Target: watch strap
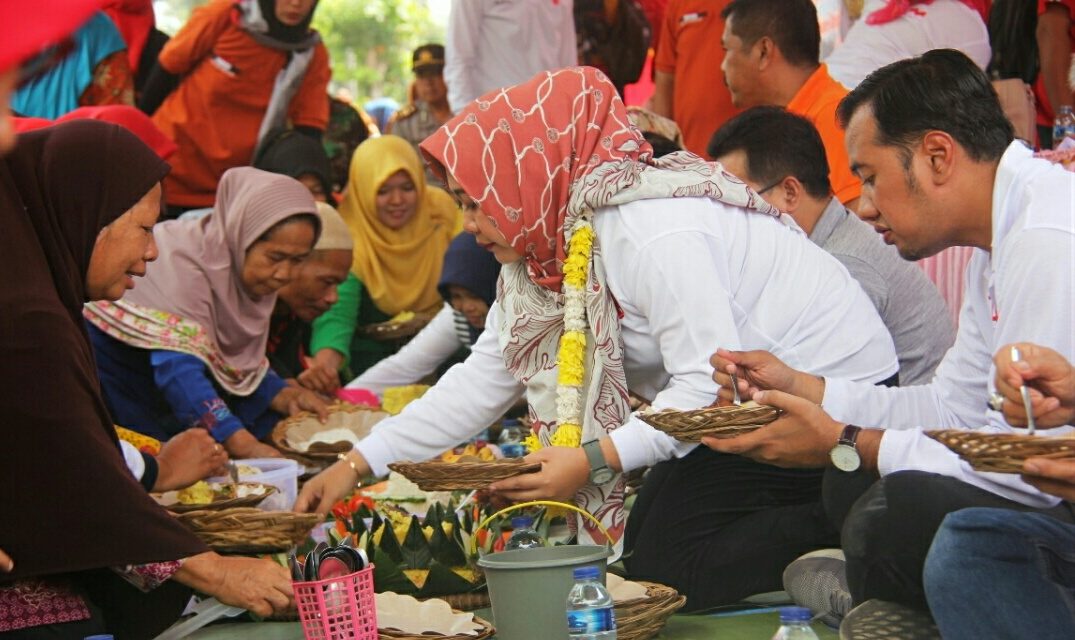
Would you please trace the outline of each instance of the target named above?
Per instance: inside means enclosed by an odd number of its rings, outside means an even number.
[[[857,439],[862,429],[861,427],[851,424],[846,425],[841,433],[837,444],[841,444],[849,446],[857,450]]]
[[[595,439],[582,444],[582,448],[586,455],[588,461],[591,474],[595,471],[602,468],[607,468],[607,462],[601,449],[600,440]]]

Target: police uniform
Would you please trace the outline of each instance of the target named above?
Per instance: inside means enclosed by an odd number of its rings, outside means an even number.
[[[443,124],[437,121],[428,105],[422,101],[414,100],[397,111],[391,119],[387,131],[409,141],[421,158],[418,144],[434,133]],[[422,69],[442,69],[444,64],[444,49],[442,45],[428,44],[417,48],[413,53],[412,68],[416,73]],[[428,182],[439,185],[440,183],[427,167],[426,176]]]

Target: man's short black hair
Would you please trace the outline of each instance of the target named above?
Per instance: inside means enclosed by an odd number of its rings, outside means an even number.
[[[892,63],[873,72],[842,100],[837,109],[837,118],[844,129],[860,107],[870,107],[877,124],[878,144],[902,147],[905,165],[909,165],[911,155],[909,147],[930,131],[939,130],[949,134],[962,146],[973,160],[981,162],[998,160],[1014,138],[1014,129],[1002,110],[996,93],[987,76],[963,53],[950,49],[940,49],[927,52],[921,56]]]
[[[816,8],[812,0],[733,0],[720,14],[726,20],[734,16],[733,34],[743,41],[746,46],[751,46],[761,38],[766,36],[772,39],[788,62],[797,66],[810,67],[818,65],[820,60],[820,30]]]
[[[653,158],[659,158],[683,149],[672,140],[660,134],[652,132],[646,131],[643,136],[653,149]]]
[[[761,185],[773,184],[787,176],[793,176],[801,182],[809,195],[819,199],[829,197],[831,193],[828,162],[821,137],[812,123],[804,118],[775,106],[762,106],[749,109],[729,120],[713,134],[706,150],[711,158],[717,158],[741,150],[746,156],[748,175],[743,177]]]

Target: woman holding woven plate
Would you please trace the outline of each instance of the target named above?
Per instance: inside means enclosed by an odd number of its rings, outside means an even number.
[[[792,501],[818,501],[819,477],[778,470],[676,441],[630,415],[628,387],[660,408],[694,409],[712,403],[717,392],[705,354],[718,344],[767,344],[803,362],[866,380],[888,379],[898,368],[892,342],[864,293],[839,264],[812,245],[798,227],[719,166],[683,152],[656,160],[605,76],[591,67],[541,73],[527,83],[480,98],[423,143],[422,149],[462,202],[467,230],[503,264],[497,298],[471,356],[398,416],[386,420],[346,458],[306,485],[295,508],[325,511],[365,473],[383,474],[391,461],[429,459],[490,423],[525,392],[533,421],[528,461],[542,463],[542,471],[494,483],[490,488],[509,500],[569,499],[599,518],[612,540],[591,524],[577,522],[580,540],[622,546],[626,522],[623,472],[675,458],[692,459],[700,489],[729,469],[758,481],[717,499],[703,492],[689,497],[695,519],[716,509],[742,517]],[[644,549],[639,538],[632,553],[666,565],[662,571],[628,564],[634,574],[677,587],[694,607],[744,595],[728,588],[716,595],[704,591],[713,574],[696,583],[690,576],[703,569],[755,573],[735,567],[736,559],[723,556],[716,566],[707,545],[716,532],[707,522],[694,522],[689,541],[673,541],[673,522],[660,549]],[[799,552],[824,542],[771,526],[751,532],[742,545],[764,547],[766,586],[779,589],[781,569]]]

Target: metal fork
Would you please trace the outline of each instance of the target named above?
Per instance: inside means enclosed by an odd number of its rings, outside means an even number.
[[[1024,383],[1020,387],[1020,392],[1027,418],[1027,427],[1029,435],[1034,435],[1036,426],[1032,409],[1032,405],[1029,390]],[[1016,346],[1012,346],[1010,354],[1012,362],[1019,362],[1021,359],[1021,354],[1019,350]]]
[[[233,486],[237,486],[239,482],[239,475],[238,471],[237,466],[233,460],[229,460],[227,464],[230,479]]]

